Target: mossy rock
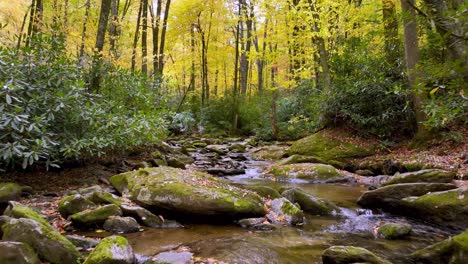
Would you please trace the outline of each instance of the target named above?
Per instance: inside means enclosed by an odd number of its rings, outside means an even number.
[[[164,222],[161,218],[147,210],[139,206],[136,206],[122,205],[121,208],[124,216],[128,216],[132,217],[138,221],[140,223],[145,226],[156,228],[159,228],[163,226]]]
[[[398,173],[396,174],[386,182],[382,185],[388,185],[402,183],[424,182],[437,183],[449,183],[453,180],[456,175],[456,172],[447,171],[439,169],[429,169],[427,170],[422,170],[414,172],[409,172],[400,174]]]
[[[101,206],[94,209],[88,209],[84,211],[74,214],[70,216],[72,223],[78,227],[88,227],[102,225],[109,217],[114,216],[121,216],[123,211],[116,205],[113,204],[109,205]]]
[[[159,151],[154,151],[151,153],[152,159],[151,163],[152,162],[154,166],[167,166],[167,161],[165,155],[163,154]]]
[[[414,263],[437,264],[441,263],[454,264],[464,264],[468,263],[468,231],[465,232],[432,245],[414,252],[410,255]]]
[[[264,146],[253,151],[251,157],[252,155],[252,159],[257,160],[279,160],[284,157],[286,156],[286,149],[285,147],[277,146]]]
[[[186,165],[192,164],[194,161],[195,160],[191,157],[183,154],[175,155],[177,154],[173,154],[166,156],[166,158],[168,166],[176,168],[185,169]]]
[[[207,147],[208,144],[206,142],[198,141],[200,142],[196,142],[192,143],[192,146],[195,148],[203,148]]]
[[[468,186],[446,191],[432,192],[419,197],[410,197],[403,200],[408,210],[407,210],[412,216],[423,219],[442,226],[465,230],[468,226]]]
[[[238,223],[242,228],[253,229],[263,231],[268,231],[276,229],[276,226],[268,222],[267,219],[263,218],[245,218],[247,219],[242,219],[238,221]]]
[[[17,202],[11,201],[10,201],[8,206],[4,213],[4,215],[14,218],[25,218],[32,219],[41,223],[41,224],[49,226],[49,225],[48,221],[43,218],[40,213],[32,209]]]
[[[39,264],[41,263],[38,257],[32,248],[28,245],[24,243],[18,242],[4,241],[0,241],[0,263],[5,264]]]
[[[324,199],[320,199],[313,196],[313,195],[309,194],[298,188],[292,188],[283,192],[282,195],[290,201],[290,202],[299,204],[301,209],[306,212],[316,215],[334,215],[339,214],[340,210],[337,206],[330,202]]]
[[[236,185],[237,187],[255,192],[256,193],[260,196],[264,198],[271,199],[280,198],[282,197],[280,193],[276,190],[272,188],[267,186],[251,185]]]
[[[403,183],[401,184],[396,184],[390,185],[366,192],[361,195],[357,202],[360,205],[367,208],[379,208],[400,213],[405,213],[406,204],[403,200],[403,198],[414,196],[420,196],[432,192],[444,191],[457,188],[454,184],[440,183]]]
[[[322,258],[323,264],[343,264],[360,263],[383,264],[391,264],[390,262],[383,259],[379,257],[365,248],[349,246],[332,246],[324,251],[322,254]]]
[[[229,151],[237,153],[245,152],[246,148],[246,146],[242,144],[237,143],[235,144],[234,144],[228,147]]]
[[[409,236],[412,230],[412,229],[411,225],[402,223],[387,223],[378,227],[377,232],[380,235],[384,238],[390,240],[400,239]]]
[[[126,238],[119,236],[111,236],[103,239],[90,254],[87,258],[83,264],[133,264],[135,261],[135,256],[132,248],[129,244]]]
[[[121,202],[118,197],[110,193],[104,192],[95,192],[92,194],[91,201],[92,201],[97,204],[113,204],[119,206],[122,204],[122,200]]]
[[[333,182],[341,180],[345,180],[348,179],[331,165],[311,163],[302,163],[300,164],[278,165],[273,165],[268,169],[267,174],[268,175],[278,179],[299,179],[306,180],[312,183],[320,183]]]
[[[97,206],[96,204],[82,196],[81,194],[75,194],[73,195],[69,195],[62,198],[62,199],[59,203],[58,210],[61,215],[65,218],[76,213],[89,209],[96,208]]]
[[[330,138],[323,133],[319,132],[301,139],[293,143],[287,153],[291,155],[297,154],[302,155],[313,156],[328,163],[336,161],[341,162],[345,162],[351,159],[364,157],[372,155],[374,151],[365,149],[353,144]]]
[[[278,198],[271,201],[270,210],[266,217],[273,223],[276,224],[299,225],[304,223],[304,216],[303,211],[296,206],[285,198]]]
[[[87,251],[87,250],[95,247],[99,242],[99,240],[94,238],[92,238],[76,235],[65,235],[66,238],[81,251]]]
[[[2,226],[3,234],[2,240],[21,242],[27,244],[36,251],[41,260],[59,264],[66,263],[77,263],[81,257],[78,251],[72,243],[49,225],[46,225],[33,219],[22,218],[18,219],[13,219]]]
[[[303,163],[322,163],[322,164],[326,163],[325,161],[319,158],[312,156],[300,155],[294,154],[296,155],[291,155],[291,156],[276,163],[276,165],[285,165]]]
[[[8,182],[6,183],[0,183],[0,206],[9,202],[10,201],[15,201],[20,199],[22,194],[22,187],[19,185],[15,183]]]
[[[159,168],[142,169],[113,176],[110,179],[111,184],[121,193],[128,196],[132,200],[146,208],[159,212],[163,211],[178,216],[186,216],[201,217],[218,216],[218,219],[224,219],[228,220],[259,216],[265,215],[262,198],[255,193],[247,190],[244,190],[220,181],[203,172],[187,170],[183,170],[169,167],[157,167]]]

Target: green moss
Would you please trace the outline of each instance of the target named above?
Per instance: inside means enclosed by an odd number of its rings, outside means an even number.
[[[277,146],[266,146],[255,150],[252,154],[252,158],[255,160],[278,160],[282,158],[286,153],[285,148]]]
[[[410,225],[389,223],[390,224],[385,224],[379,227],[378,229],[378,233],[384,237],[386,239],[398,239],[403,237],[409,235],[412,229]]]
[[[468,252],[468,231],[466,231],[462,233],[453,237],[453,240],[457,247],[466,252]]]
[[[412,200],[412,203],[439,207],[442,206],[466,206],[468,203],[468,188],[458,188],[460,189],[455,189],[447,191],[432,193],[427,194]]]
[[[71,219],[74,224],[83,225],[85,226],[102,224],[105,220],[111,216],[121,216],[122,212],[120,208],[114,204],[102,206],[96,209],[88,210],[90,209],[71,215]]]
[[[90,264],[109,263],[113,263],[112,260],[116,263],[124,263],[124,261],[119,262],[118,260],[122,260],[123,256],[119,256],[120,252],[130,253],[131,249],[127,239],[121,236],[111,236],[103,239],[100,242],[87,258],[83,264]]]
[[[300,209],[290,202],[288,201],[286,201],[282,204],[281,209],[285,214],[290,215],[294,215],[300,213],[301,211]]]
[[[48,226],[49,224],[40,214],[32,209],[17,202],[15,202],[11,201],[9,207],[5,210],[4,214],[11,217],[16,218],[26,218],[35,220],[43,224]]]
[[[0,203],[5,203],[11,200],[16,200],[20,198],[22,193],[22,189],[21,186],[15,183],[0,183]]]
[[[94,192],[91,198],[93,202],[100,204],[102,203],[107,204],[114,204],[118,206],[120,206],[122,203],[118,198],[109,193],[103,192]]]
[[[323,164],[307,163],[303,163],[299,164],[279,165],[274,165],[269,169],[268,174],[280,178],[295,178],[311,180],[325,180],[338,177],[343,177],[343,175],[336,170],[333,166]]]
[[[73,195],[65,196],[60,202],[58,208],[58,210],[61,215],[66,218],[70,215],[92,208],[97,207],[95,206],[97,205],[90,201],[79,194],[77,194]]]

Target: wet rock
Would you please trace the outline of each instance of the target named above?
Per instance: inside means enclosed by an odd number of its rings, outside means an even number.
[[[171,154],[173,155],[170,155],[166,156],[168,166],[176,168],[185,169],[186,165],[192,164],[194,161],[195,160],[191,157],[183,154],[177,155]]]
[[[103,229],[110,232],[115,233],[132,233],[137,232],[141,229],[138,223],[134,218],[130,217],[111,216],[113,217],[110,217],[104,222]]]
[[[403,204],[402,199],[407,197],[414,196],[419,196],[424,195],[430,192],[444,191],[457,188],[454,184],[438,183],[405,183],[403,184],[396,184],[383,187],[370,191],[363,193],[357,202],[361,206],[369,208],[380,208],[395,211],[401,211]]]
[[[143,208],[139,206],[136,206],[122,205],[121,208],[123,212],[123,215],[132,217],[138,221],[140,223],[145,226],[157,228],[162,226],[163,224],[163,220],[146,209]]]
[[[246,173],[244,169],[234,169],[224,168],[214,167],[216,168],[211,168],[204,170],[208,173],[212,175],[225,176],[234,175],[238,175]]]
[[[153,166],[167,166],[167,161],[165,156],[159,151],[155,151],[151,153],[152,158],[151,163],[152,161]]]
[[[15,183],[6,182],[8,183],[0,183],[0,209],[5,207],[4,206],[10,201],[15,201],[20,199],[22,194],[22,187]]]
[[[281,195],[290,201],[290,202],[299,204],[302,210],[309,213],[316,215],[334,215],[339,214],[340,210],[337,206],[330,202],[324,199],[320,199],[313,196],[313,195],[309,194],[298,188],[294,188],[286,190]]]
[[[285,165],[303,163],[326,163],[325,161],[313,156],[300,155],[294,154],[287,158],[280,161],[275,164],[278,165]]]
[[[295,154],[313,156],[330,164],[335,166],[342,167],[341,163],[354,158],[362,158],[371,155],[373,152],[350,143],[341,141],[330,137],[324,133],[319,132],[299,140],[293,143],[288,152],[289,156]]]
[[[446,191],[432,192],[419,197],[410,197],[403,199],[404,205],[408,209],[404,210],[407,214],[436,224],[451,228],[465,230],[468,226],[468,186]]]
[[[254,216],[263,216],[265,212],[262,199],[256,194],[247,190],[243,190],[228,184],[221,182],[205,173],[197,171],[183,170],[167,167],[159,167],[157,168],[145,169],[121,174],[111,177],[110,181],[119,192],[129,196],[129,198],[138,203],[151,210],[168,212],[173,215],[181,215],[197,217],[203,217],[218,216],[218,220],[225,219],[236,219]]]
[[[49,226],[49,225],[48,221],[43,218],[40,213],[32,209],[17,202],[11,201],[10,201],[8,206],[4,213],[5,216],[8,216],[14,218],[23,218],[32,219],[39,222],[44,225]]]
[[[286,148],[285,147],[277,146],[266,146],[257,149],[252,152],[252,158],[255,160],[278,160],[282,158],[287,155],[285,150]]]
[[[94,185],[89,187],[83,188],[81,188],[77,190],[69,192],[69,195],[80,194],[85,197],[89,199],[93,194],[95,192],[102,192],[104,191],[101,186],[97,185]]]
[[[260,196],[269,199],[281,198],[282,197],[280,193],[276,190],[272,188],[267,186],[247,185],[237,185],[238,187],[252,191],[258,194]]]
[[[238,153],[245,152],[246,148],[246,146],[242,144],[237,144],[239,143],[235,144],[234,144],[228,147],[228,149],[232,152]]]
[[[66,218],[71,215],[88,209],[92,209],[97,207],[97,205],[91,201],[87,199],[80,194],[74,194],[76,195],[71,195],[63,197],[61,201],[59,203],[58,210],[61,215],[65,218]]]
[[[204,142],[200,141],[198,142],[196,142],[192,143],[192,146],[196,148],[203,148],[207,147],[208,144]]]
[[[134,253],[126,238],[119,236],[111,236],[103,239],[90,254],[83,264],[134,264],[135,259]]]
[[[110,193],[104,192],[94,192],[91,197],[90,200],[97,204],[113,204],[119,206],[122,204],[118,197]]]
[[[435,264],[443,263],[452,264],[464,264],[468,263],[468,231],[465,232],[425,248],[417,251],[410,255],[414,263]]]
[[[396,239],[400,239],[410,235],[412,229],[411,225],[402,223],[386,223],[378,227],[377,232],[379,235],[386,239],[392,240]]]
[[[242,219],[238,221],[238,223],[241,227],[245,228],[258,230],[263,231],[268,231],[276,229],[276,226],[273,225],[266,220],[268,219],[262,218],[248,218],[246,219]]]
[[[233,160],[240,161],[245,161],[248,159],[241,153],[228,153],[228,155],[227,156]]]
[[[168,252],[164,252],[157,254],[154,258],[153,256],[152,261],[148,262],[148,264],[154,263],[155,264],[163,263],[166,264],[188,264],[192,263],[192,258],[193,254],[190,252],[185,251],[185,252],[170,251]]]
[[[382,185],[388,185],[402,183],[427,182],[430,183],[449,183],[453,180],[456,175],[456,172],[447,171],[439,169],[429,169],[427,170],[422,170],[414,172],[409,172],[400,174],[398,173],[396,174],[386,182]]]
[[[85,251],[89,249],[94,248],[99,242],[99,240],[82,236],[76,235],[65,235],[66,238],[81,251]]]
[[[38,257],[32,248],[28,245],[20,242],[16,242],[0,241],[0,263],[5,264],[39,264],[41,263]]]
[[[73,224],[78,227],[89,227],[101,225],[111,216],[121,216],[122,212],[120,208],[113,204],[109,205],[101,206],[97,208],[93,209],[88,209],[84,211],[71,215],[70,218]]]
[[[347,246],[332,246],[324,251],[322,255],[323,264],[344,264],[359,263],[382,264],[391,264],[390,262],[383,259],[377,256],[373,253],[364,248],[359,247]]]
[[[357,170],[356,169],[355,174],[357,174],[361,176],[371,176],[375,174],[372,171],[368,170]]]
[[[303,224],[304,220],[304,215],[302,211],[288,200],[285,198],[278,198],[271,201],[270,211],[266,216],[271,222],[275,224],[279,224],[298,225]]]
[[[2,226],[3,234],[2,240],[7,241],[12,241],[21,242],[27,244],[36,251],[40,259],[53,263],[61,264],[64,263],[77,263],[80,255],[74,245],[67,239],[47,224],[47,225],[32,219],[21,218],[19,219],[12,219]]]
[[[267,174],[272,176],[278,179],[297,179],[306,180],[312,183],[321,183],[334,182],[338,180],[347,180],[347,177],[339,172],[332,166],[323,164],[307,163],[300,163],[302,164],[278,165],[274,165],[269,168]]]
[[[361,177],[358,179],[358,183],[362,185],[368,186],[370,190],[376,189],[381,186],[384,182],[388,181],[388,179],[392,176],[384,175],[377,175],[379,176]]]

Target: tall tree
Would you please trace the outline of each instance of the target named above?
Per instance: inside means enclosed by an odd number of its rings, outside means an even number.
[[[250,57],[252,42],[253,20],[254,16],[253,11],[253,4],[250,0],[249,4],[246,0],[240,0],[239,3],[241,6],[241,21],[245,22],[241,24],[240,31],[242,39],[241,39],[240,66],[240,79],[239,83],[240,87],[240,92],[244,95],[246,94],[248,83],[248,76]],[[245,24],[246,31],[244,35],[243,25]]]
[[[141,72],[145,75],[149,74],[148,73],[147,62],[147,38],[148,20],[147,22],[148,16],[148,0],[142,0],[142,38],[141,42],[142,54],[142,63]]]
[[[383,20],[384,34],[385,44],[384,48],[387,61],[393,68],[396,68],[398,63],[398,59],[400,56],[400,42],[398,38],[398,22],[397,18],[395,0],[382,0],[383,7],[382,10]]]
[[[139,38],[140,30],[140,25],[142,13],[143,6],[143,2],[141,0],[140,2],[139,9],[138,11],[136,27],[133,42],[132,52],[131,63],[131,70],[134,71],[135,71],[136,67],[136,51]]]
[[[161,76],[162,76],[164,68],[164,53],[166,38],[167,27],[171,2],[171,0],[167,0],[166,2],[162,27],[161,33],[161,37],[159,49],[159,60],[158,67],[159,65],[158,71]]]

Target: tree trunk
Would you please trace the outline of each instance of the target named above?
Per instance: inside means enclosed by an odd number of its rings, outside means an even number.
[[[141,43],[142,53],[142,69],[141,67],[142,74],[146,76],[148,74],[147,61],[147,36],[148,20],[147,22],[148,16],[148,0],[142,0],[142,39]]]
[[[422,101],[423,99],[417,90],[417,79],[420,74],[416,67],[419,60],[419,50],[417,32],[417,28],[415,12],[412,6],[413,0],[401,0],[401,6],[404,13],[404,44],[406,64],[409,83],[412,90],[413,103],[417,125],[417,132],[415,138],[420,139],[427,137],[428,133],[423,123],[426,119],[425,115],[422,109]]]
[[[94,59],[91,80],[89,86],[89,90],[98,93],[99,89],[101,76],[100,70],[102,63],[102,53],[104,45],[106,30],[111,7],[111,0],[102,0],[98,28],[96,39]]]
[[[140,1],[139,9],[137,19],[136,27],[134,36],[132,52],[131,63],[131,68],[132,72],[134,72],[136,67],[136,50],[139,38],[140,26],[141,17],[142,13],[142,9],[143,5],[142,1]]]
[[[120,2],[119,0],[112,0],[111,13],[111,17],[112,17],[110,25],[109,33],[110,37],[110,45],[109,54],[115,58],[117,57],[117,52],[116,43],[118,39],[118,30],[119,20],[118,13]]]
[[[165,43],[166,39],[165,39],[167,27],[167,24],[169,13],[170,8],[171,0],[167,0],[166,3],[164,15],[162,28],[161,35],[160,47],[159,54],[159,73],[162,77],[163,74],[164,66],[164,51]]]
[[[157,14],[153,14],[151,11],[152,15],[153,33],[153,67],[154,75],[155,79],[158,78],[159,70],[159,38],[160,18],[162,10],[161,4],[162,6],[162,0],[157,0],[156,13]]]
[[[89,17],[89,13],[91,5],[91,0],[87,0],[86,4],[85,5],[85,15],[81,37],[81,42],[79,56],[80,64],[83,64],[84,62],[84,57],[85,53],[84,48],[85,50],[85,44],[87,29],[87,25]]]
[[[241,94],[246,95],[248,80],[249,60],[252,42],[252,36],[253,14],[253,7],[251,3],[249,8],[247,8],[247,3],[243,0],[240,1],[240,5],[241,3],[242,17],[245,19],[246,31],[245,37],[242,42],[245,45],[241,45],[244,47],[241,52],[240,65],[240,90]],[[243,31],[241,36],[244,36]]]
[[[396,69],[398,65],[398,59],[400,56],[400,51],[398,35],[398,22],[396,12],[395,4],[395,0],[382,0],[383,7],[382,11],[385,43],[385,53],[387,61],[392,67],[394,69]]]
[[[192,85],[190,86],[192,91],[194,91],[196,86],[195,64],[196,57],[195,50],[195,25],[192,25],[191,32],[191,37],[190,41],[191,47],[191,67],[190,78],[190,82]]]

